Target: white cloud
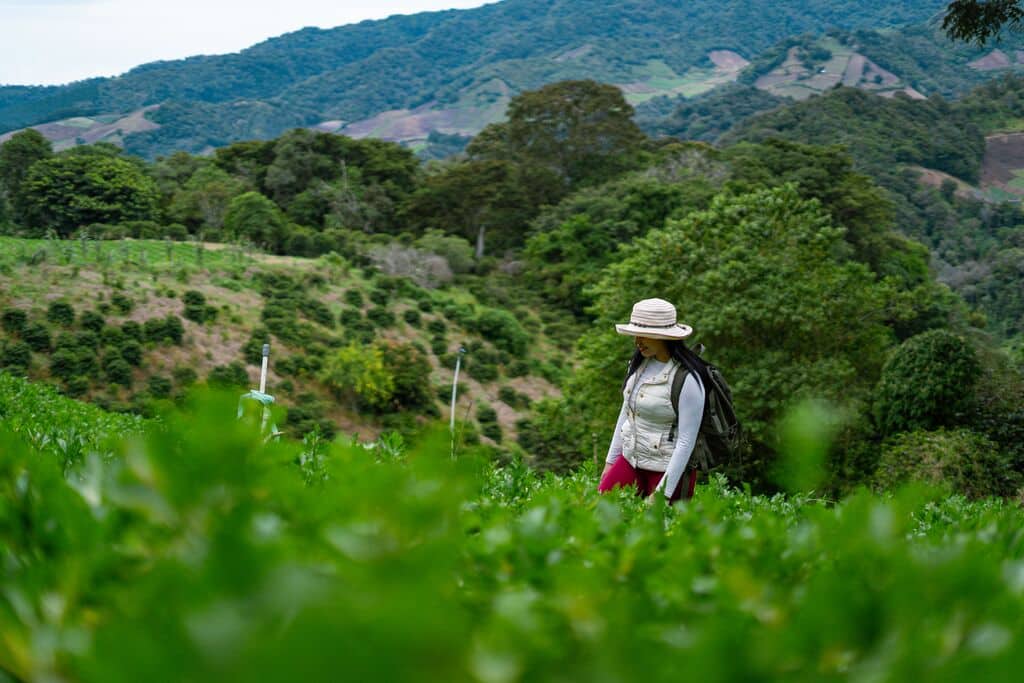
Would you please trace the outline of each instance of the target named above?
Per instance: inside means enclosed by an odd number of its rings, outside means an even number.
[[[97,76],[113,76],[150,61],[175,59],[198,54],[219,54],[237,51],[268,38],[309,26],[330,27],[393,15],[453,8],[468,8],[485,4],[485,0],[376,0],[372,3],[330,0],[177,0],[7,0],[0,0],[0,84],[56,84]]]

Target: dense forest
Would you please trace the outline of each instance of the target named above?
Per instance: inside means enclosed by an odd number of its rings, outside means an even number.
[[[1017,208],[990,205],[918,184],[908,168],[922,164],[973,180],[983,150],[980,128],[994,116],[1019,117],[1023,83],[1009,78],[958,101],[884,99],[846,88],[751,119],[729,131],[719,146],[645,136],[619,89],[591,81],[564,81],[514,97],[506,121],[490,125],[471,141],[464,156],[425,165],[401,145],[296,129],[274,140],[234,143],[204,158],[180,152],[149,164],[110,145],[84,146],[58,153],[35,131],[20,132],[0,148],[0,166],[7,230],[27,237],[152,238],[247,243],[276,254],[310,257],[332,253],[347,263],[388,271],[390,282],[379,291],[381,306],[404,291],[399,283],[418,276],[412,303],[440,301],[427,290],[468,287],[490,301],[533,305],[544,312],[544,336],[571,353],[565,372],[548,372],[563,394],[535,402],[517,425],[517,443],[500,447],[522,451],[536,466],[564,471],[591,457],[595,435],[604,435],[613,421],[628,343],[612,329],[636,300],[655,295],[675,301],[715,363],[727,368],[753,448],[745,460],[733,464],[728,474],[762,489],[773,487],[779,421],[800,399],[823,401],[835,417],[837,434],[824,487],[835,492],[876,478],[893,453],[948,459],[950,468],[992,463],[991,492],[1013,491],[1023,471],[1020,262],[1024,217]],[[538,337],[508,312],[461,306],[452,298],[450,319],[488,339],[480,373],[508,373]],[[295,311],[316,319],[315,296],[273,277],[256,284],[265,300],[261,335],[300,346],[320,338],[295,321]],[[28,345],[25,316],[7,311],[5,351]],[[937,262],[958,268],[987,263],[981,276],[939,282]],[[430,279],[415,271],[428,257],[442,259],[456,279]],[[384,264],[368,255],[386,244],[420,255]],[[359,352],[350,351],[314,371],[351,373]],[[53,379],[70,391],[77,375],[51,367]],[[349,319],[356,341],[376,323]],[[372,380],[357,403],[374,412]],[[192,315],[203,321],[204,303],[193,296]],[[175,330],[160,328],[153,339],[173,338]],[[124,372],[119,363],[90,372]],[[425,405],[413,394],[405,407]],[[285,372],[311,372],[300,363]],[[895,134],[904,144],[883,144]]]
[[[709,50],[730,49],[750,60],[793,35],[824,32],[829,28],[875,30],[924,22],[943,6],[942,0],[917,0],[907,3],[789,0],[756,6],[740,1],[649,2],[637,0],[612,4],[590,0],[506,0],[470,10],[424,13],[321,30],[310,28],[272,39],[235,54],[145,64],[119,77],[48,87],[0,86],[0,133],[73,116],[124,115],[150,105],[162,105],[146,115],[162,128],[151,131],[125,131],[125,144],[131,152],[150,159],[179,150],[195,153],[240,140],[275,137],[291,128],[335,120],[358,121],[391,109],[480,107],[480,99],[503,97],[560,80],[588,78],[615,83],[648,82],[656,61],[678,80],[694,67],[707,67]]]

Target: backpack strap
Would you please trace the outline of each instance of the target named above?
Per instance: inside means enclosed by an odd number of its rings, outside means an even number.
[[[673,377],[670,393],[670,399],[676,418],[671,427],[669,435],[670,440],[675,440],[678,421],[679,410],[678,408],[680,393],[689,370],[681,363],[679,363]]]

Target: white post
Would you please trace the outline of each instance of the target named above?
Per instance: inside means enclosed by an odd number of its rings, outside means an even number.
[[[259,389],[260,393],[265,393],[266,383],[266,379],[268,368],[268,360],[270,348],[269,344],[265,343],[262,348],[262,363]]]
[[[269,343],[265,343],[262,348],[262,361],[259,391],[261,394],[265,393],[270,347]],[[262,407],[261,422],[261,428],[260,433],[263,434],[265,430],[268,417],[267,407],[261,403]]]
[[[460,347],[457,353],[457,358],[452,387],[450,414],[451,457],[455,458],[455,407],[457,396],[457,387],[462,355],[466,352],[465,348]]]

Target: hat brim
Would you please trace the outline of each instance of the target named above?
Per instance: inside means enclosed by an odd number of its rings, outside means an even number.
[[[690,326],[678,324],[667,328],[654,328],[637,326],[632,324],[615,324],[616,331],[620,334],[631,336],[637,336],[655,339],[674,340],[679,340],[687,338],[691,335],[693,330]]]

